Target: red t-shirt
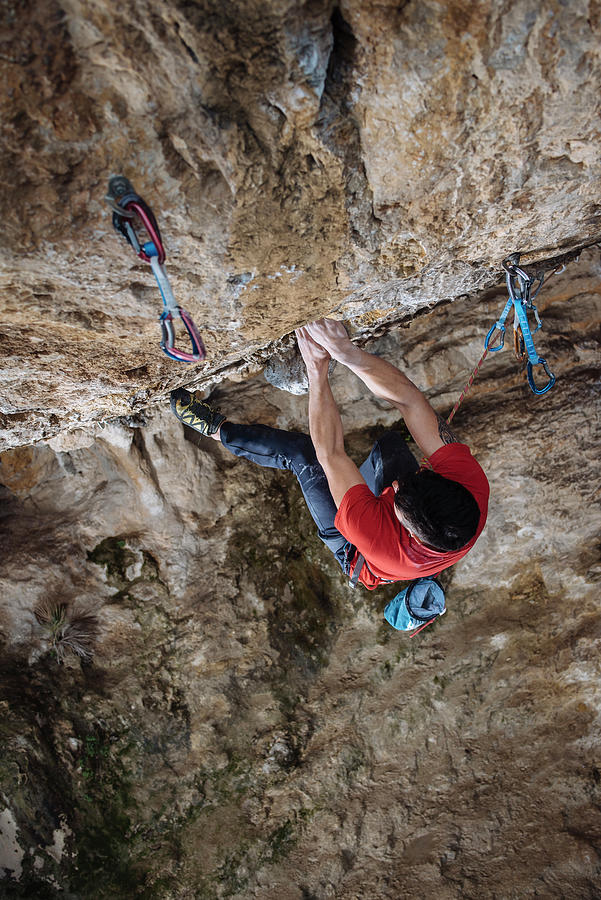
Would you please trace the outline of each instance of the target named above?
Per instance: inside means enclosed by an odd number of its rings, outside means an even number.
[[[474,497],[480,511],[480,518],[476,534],[469,543],[457,551],[443,552],[428,548],[414,539],[396,517],[394,510],[394,488],[388,487],[377,498],[365,484],[354,485],[345,493],[335,519],[336,528],[358,549],[350,569],[352,574],[359,552],[366,558],[358,580],[370,590],[385,582],[413,579],[435,574],[457,562],[471,549],[484,527],[488,510],[489,485],[485,474],[466,444],[453,442],[437,450],[429,459],[432,469],[439,474],[464,486]]]

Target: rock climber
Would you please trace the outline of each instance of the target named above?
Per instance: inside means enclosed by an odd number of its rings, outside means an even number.
[[[171,409],[181,422],[221,443],[232,453],[266,467],[290,470],[296,477],[322,540],[330,550],[353,585],[359,582],[371,590],[385,583],[437,574],[462,558],[473,546],[486,522],[489,492],[488,479],[466,444],[460,442],[443,419],[438,416],[422,392],[394,365],[353,345],[342,323],[325,318],[296,330],[297,342],[306,366],[309,388],[309,434],[279,430],[260,424],[234,424],[215,408],[181,388],[171,392]],[[368,457],[359,469],[345,452],[342,422],[328,379],[330,358],[336,360],[356,374],[376,397],[383,399],[399,410],[411,435],[428,462],[420,467],[400,432],[389,431],[376,441]]]

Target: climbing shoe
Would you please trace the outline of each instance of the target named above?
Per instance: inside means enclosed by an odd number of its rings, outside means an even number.
[[[171,392],[171,408],[176,417],[184,424],[204,435],[213,435],[227,418],[217,410],[204,401],[196,399],[193,394],[181,387]]]

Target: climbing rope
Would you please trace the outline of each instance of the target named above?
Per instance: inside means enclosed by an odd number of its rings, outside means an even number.
[[[459,398],[455,404],[450,414],[447,418],[447,424],[450,424],[452,420],[467,394],[471,388],[477,375],[489,352],[489,348],[487,346],[470,376]]]
[[[205,347],[196,326],[188,312],[177,304],[164,266],[166,256],[157,221],[151,209],[135,191],[128,179],[123,176],[115,176],[110,179],[106,199],[113,212],[112,222],[116,231],[123,236],[141,259],[150,264],[161,294],[164,308],[159,318],[162,331],[161,349],[172,359],[187,362],[202,361],[206,355]],[[174,318],[180,316],[190,338],[192,349],[191,353],[175,348]],[[134,228],[136,218],[146,231],[150,239],[142,245]]]

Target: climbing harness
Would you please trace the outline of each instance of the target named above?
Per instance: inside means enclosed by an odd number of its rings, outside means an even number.
[[[536,352],[527,313],[532,312],[536,323],[534,333],[540,329],[542,325],[537,309],[533,302],[543,284],[544,278],[543,272],[531,278],[519,265],[519,254],[514,254],[502,262],[506,273],[506,281],[509,297],[500,317],[488,332],[485,341],[485,350],[489,352],[497,352],[503,348],[505,335],[505,322],[512,306],[514,310],[514,346],[518,360],[528,357],[527,368],[527,377],[529,385],[534,394],[541,395],[549,391],[555,383],[555,377],[550,371],[545,359],[539,356]],[[538,387],[534,381],[533,368],[541,365],[549,380],[542,387]],[[491,343],[499,331],[499,343],[494,347]],[[538,279],[536,290],[532,294],[532,287]]]
[[[159,318],[162,332],[161,348],[171,359],[188,362],[202,361],[206,355],[205,347],[196,326],[189,313],[176,303],[164,266],[166,255],[157,221],[151,209],[135,191],[128,179],[123,176],[115,176],[110,179],[106,200],[113,212],[112,221],[114,229],[124,237],[141,259],[150,264],[163,300],[164,308]],[[186,352],[175,348],[174,318],[179,316],[184,324],[191,342],[192,352]],[[135,221],[142,224],[150,239],[142,244],[134,228]]]

